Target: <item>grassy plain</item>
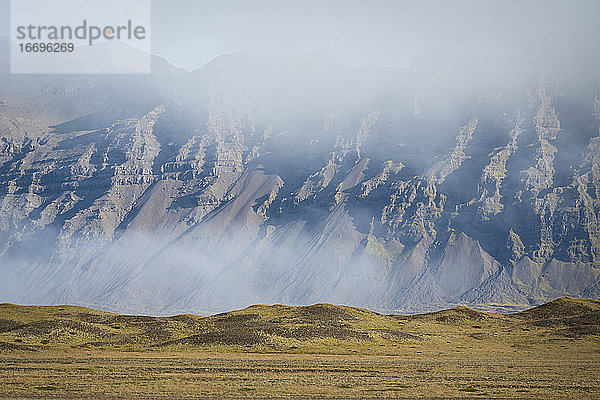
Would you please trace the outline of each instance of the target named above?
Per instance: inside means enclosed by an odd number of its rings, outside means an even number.
[[[512,314],[500,314],[477,311],[464,307],[413,316],[384,315],[361,309],[323,304],[305,307],[257,305],[233,312],[206,317],[183,315],[165,318],[121,315],[72,306],[34,306],[0,305],[0,398],[48,398],[63,399],[104,398],[147,399],[198,398],[477,398],[587,399],[600,398],[600,301],[562,298],[531,310]]]

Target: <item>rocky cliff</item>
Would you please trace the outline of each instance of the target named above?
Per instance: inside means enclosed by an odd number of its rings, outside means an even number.
[[[29,78],[1,73],[0,91],[0,300],[22,303],[74,303],[125,312],[163,313],[220,311],[255,303],[294,303],[332,302],[388,310],[418,311],[464,304],[512,309],[541,303],[561,295],[600,297],[600,78],[594,72],[578,78],[586,82],[584,90],[525,57],[502,60],[509,78],[499,79],[485,70],[490,60],[464,59],[449,89],[433,77],[443,75],[444,62],[421,60],[406,70],[381,68],[344,69],[329,59],[314,56],[289,61],[238,54],[220,57],[197,71],[185,73],[161,64],[161,72],[140,78],[90,76],[37,76]],[[480,78],[476,83],[468,79],[475,70]]]

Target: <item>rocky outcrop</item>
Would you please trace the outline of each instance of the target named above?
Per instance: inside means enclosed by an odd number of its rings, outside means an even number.
[[[300,304],[326,301],[381,309],[417,312],[460,304],[513,310],[544,302],[556,296],[599,296],[600,246],[600,181],[599,96],[576,96],[549,77],[522,76],[521,85],[507,92],[495,85],[449,94],[424,77],[414,82],[406,71],[391,70],[373,77],[371,69],[347,70],[332,64],[291,73],[295,63],[282,64],[256,56],[223,57],[200,70],[173,78],[152,76],[133,87],[122,80],[89,82],[84,77],[58,83],[30,80],[38,90],[5,91],[7,104],[30,104],[25,108],[0,108],[0,202],[0,256],[2,301],[82,304],[136,313],[217,312],[253,303],[283,302]],[[107,106],[91,95],[78,114],[70,109],[92,90],[117,104]],[[31,115],[35,106],[45,116]],[[298,76],[308,84],[297,87]]]
[[[507,161],[518,148],[518,139],[522,131],[521,125],[524,121],[518,113],[517,115],[514,128],[510,131],[509,136],[510,140],[507,145],[494,152],[490,159],[490,161],[484,168],[478,190],[480,196],[478,201],[479,205],[478,208],[484,219],[488,219],[492,215],[500,214],[505,207],[501,202],[502,197],[500,192],[502,184],[507,175]]]
[[[585,233],[584,239],[574,239],[570,244],[570,259],[583,262],[593,262],[596,266],[600,266],[600,135],[590,139],[583,156],[583,161],[580,169],[581,173],[575,176],[574,183],[577,192],[576,209],[579,214],[579,223]],[[596,118],[600,123],[600,117],[596,116]]]
[[[152,132],[155,123],[159,115],[165,111],[165,107],[161,105],[142,117],[132,126],[131,123],[127,123],[122,126],[116,127],[115,138],[113,143],[118,146],[123,146],[122,142],[126,137],[128,141],[124,146],[123,150],[126,161],[123,163],[114,167],[112,182],[115,185],[143,184],[150,183],[154,180],[152,169],[153,162],[160,150],[160,144]],[[105,155],[105,164],[109,161],[109,153],[111,149],[109,148]],[[129,134],[128,130],[134,131]]]
[[[376,110],[372,110],[363,117],[361,121],[360,126],[356,134],[348,138],[341,136],[337,136],[328,160],[321,170],[309,176],[298,190],[292,194],[293,202],[295,206],[308,199],[316,199],[319,193],[328,188],[334,177],[342,168],[345,163],[355,164],[361,161],[361,146],[367,138],[370,131],[376,123],[379,117],[379,112]],[[334,204],[339,204],[343,189],[339,187],[333,200]],[[326,125],[328,131],[332,126]]]
[[[534,126],[537,137],[538,143],[535,157],[536,165],[528,169],[523,171],[525,177],[525,187],[529,190],[536,196],[543,190],[552,187],[555,170],[553,163],[557,148],[551,143],[556,139],[557,135],[560,130],[560,122],[557,111],[552,104],[554,96],[551,92],[546,83],[540,78],[532,101],[537,105],[537,110],[534,117]]]
[[[464,151],[471,140],[479,122],[477,118],[472,118],[465,125],[461,127],[456,139],[456,144],[452,150],[444,158],[428,171],[427,175],[430,181],[440,184],[444,182],[447,176],[457,170],[468,156]]]
[[[392,175],[397,175],[404,166],[402,163],[395,163],[392,159],[384,162],[382,171],[374,177],[365,181],[361,185],[361,190],[360,197],[367,197],[371,192],[387,182]]]
[[[424,238],[436,237],[435,222],[441,217],[446,199],[445,195],[438,192],[436,185],[431,181],[417,178],[409,181],[397,181],[390,186],[391,192],[388,204],[382,210],[380,222],[392,235],[396,235],[409,243],[415,243]]]

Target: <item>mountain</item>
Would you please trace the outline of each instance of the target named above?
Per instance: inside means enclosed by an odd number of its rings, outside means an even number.
[[[0,231],[1,300],[26,304],[78,304],[122,312],[161,314],[180,312],[213,313],[257,303],[305,304],[327,302],[386,310],[418,312],[463,304],[505,310],[522,309],[563,295],[600,298],[600,63],[595,53],[568,55],[560,63],[541,47],[517,56],[476,57],[450,54],[422,54],[406,69],[371,67],[347,69],[320,53],[284,60],[249,54],[227,54],[188,74],[156,58],[150,75],[9,75],[6,67],[0,75]]]

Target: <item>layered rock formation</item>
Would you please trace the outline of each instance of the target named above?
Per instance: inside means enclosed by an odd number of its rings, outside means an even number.
[[[125,312],[154,313],[221,311],[253,303],[283,302],[301,304],[326,301],[387,310],[418,311],[464,304],[511,309],[537,304],[562,295],[600,297],[600,80],[591,73],[586,91],[572,91],[568,82],[532,66],[503,86],[491,79],[450,92],[427,80],[427,74],[444,63],[432,63],[406,70],[380,69],[345,69],[330,61],[312,57],[291,62],[238,54],[219,59],[189,74],[162,66],[161,72],[137,81],[119,77],[33,78],[28,81],[4,74],[0,113],[0,230],[1,300],[22,303],[76,303]],[[464,60],[468,68],[483,68],[474,60]]]

